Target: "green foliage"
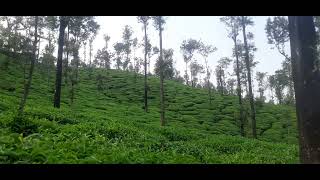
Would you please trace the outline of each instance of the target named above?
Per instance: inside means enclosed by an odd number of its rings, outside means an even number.
[[[173,70],[175,70],[173,66],[173,49],[167,49],[169,50],[163,49],[163,61],[160,61],[159,57],[156,62],[154,71],[157,76],[160,77],[160,74],[163,73],[165,79],[173,79],[175,71]]]
[[[74,105],[71,109],[68,103],[68,86],[62,86],[61,109],[52,108],[51,93],[49,89],[46,78],[41,76],[39,69],[36,65],[32,87],[23,118],[16,118],[17,105],[21,97],[23,77],[19,61],[10,61],[7,71],[1,69],[0,78],[0,139],[0,163],[55,163],[59,164],[72,163],[89,164],[118,163],[249,163],[298,163],[297,130],[295,112],[291,106],[264,104],[257,110],[257,124],[258,140],[240,137],[238,118],[237,98],[233,96],[221,96],[216,93],[212,93],[212,103],[207,102],[207,94],[206,90],[189,87],[173,81],[165,81],[166,111],[167,122],[165,127],[160,127],[159,118],[159,80],[151,75],[148,80],[150,89],[149,113],[143,113],[143,78],[138,73],[136,82],[132,81],[133,74],[114,70],[108,70],[109,74],[101,69],[92,69],[92,78],[100,75],[110,77],[108,84],[108,93],[102,93],[97,90],[97,80],[87,78],[89,73],[86,68],[79,68],[79,78],[80,82],[76,91]],[[5,87],[10,86],[15,87],[16,91],[8,91]],[[250,135],[250,123],[248,125],[246,134]],[[4,57],[0,56],[1,63]],[[52,71],[52,76],[56,73]]]
[[[37,132],[37,126],[28,118],[24,116],[15,116],[13,120],[9,126],[11,127],[11,131],[16,133],[23,134],[25,136],[27,136],[33,133]]]

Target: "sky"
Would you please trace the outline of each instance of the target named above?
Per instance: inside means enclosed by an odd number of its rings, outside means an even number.
[[[227,35],[226,26],[220,20],[221,16],[166,16],[166,24],[164,25],[163,38],[163,48],[166,49],[172,48],[174,51],[174,61],[176,62],[175,67],[180,71],[180,75],[183,76],[185,68],[185,64],[183,58],[180,48],[182,41],[191,38],[202,41],[207,44],[212,45],[218,49],[207,58],[212,69],[216,67],[218,60],[223,57],[231,57],[233,44],[231,39]],[[259,63],[254,70],[254,76],[256,71],[267,72],[269,75],[275,73],[273,72],[281,67],[281,63],[284,59],[282,55],[280,55],[276,49],[272,49],[273,46],[267,43],[267,39],[265,31],[265,26],[268,16],[251,16],[254,22],[254,26],[247,29],[254,34],[254,40],[257,50],[255,53],[255,61],[259,61]],[[142,24],[137,22],[137,16],[97,16],[96,19],[100,27],[100,29],[93,44],[93,51],[94,53],[105,45],[103,35],[106,34],[111,36],[109,48],[113,51],[112,46],[114,43],[122,41],[122,34],[124,26],[127,25],[131,26],[133,31],[133,37],[137,37],[139,42],[142,43],[143,37],[143,33]],[[159,46],[159,38],[157,32],[150,21],[147,32],[151,41],[152,46]],[[143,57],[142,48],[137,50],[136,55],[142,57]],[[195,56],[200,63],[204,63],[201,56]],[[211,81],[215,84],[215,75],[212,73]],[[151,69],[153,69],[155,59],[151,59]],[[287,51],[289,54],[289,44],[287,44]],[[242,38],[241,34],[238,38]],[[230,66],[230,72],[232,67]]]

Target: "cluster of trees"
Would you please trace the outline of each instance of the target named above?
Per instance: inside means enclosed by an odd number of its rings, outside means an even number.
[[[218,91],[222,94],[235,92],[233,89],[236,80],[237,82],[236,90],[239,101],[240,125],[240,131],[243,137],[245,135],[244,127],[245,123],[245,116],[243,98],[244,89],[246,93],[246,98],[249,102],[250,108],[250,114],[252,122],[251,124],[252,128],[252,136],[256,139],[256,129],[255,110],[255,106],[253,90],[252,81],[252,72],[257,63],[254,60],[254,53],[257,49],[253,42],[254,35],[250,32],[248,32],[247,28],[254,25],[251,17],[247,16],[225,16],[220,19],[226,26],[228,33],[228,37],[232,39],[233,43],[233,47],[234,69],[234,73],[231,74],[231,76],[236,75],[236,79],[231,78],[226,81],[225,75],[225,71],[232,61],[232,58],[221,58],[218,63],[216,70],[217,82],[217,87]],[[243,43],[240,39],[240,34],[242,30]]]
[[[115,68],[119,70],[131,71],[135,73],[141,73],[141,65],[144,65],[144,76],[145,82],[144,91],[145,111],[148,112],[147,96],[148,84],[147,85],[148,67],[150,75],[150,60],[152,56],[158,55],[155,68],[155,75],[160,76],[161,125],[165,124],[164,107],[164,79],[179,79],[178,71],[174,68],[173,55],[173,49],[162,49],[162,33],[166,19],[162,16],[141,16],[137,17],[138,22],[142,23],[144,28],[144,38],[143,43],[139,43],[137,38],[133,38],[133,32],[131,27],[127,25],[123,29],[122,42],[118,42],[113,45],[114,53],[109,50],[110,36],[104,34],[105,46],[97,51],[93,61],[92,58],[92,45],[95,38],[100,27],[96,21],[94,16],[1,16],[0,22],[0,52],[12,55],[28,56],[25,66],[25,71],[29,70],[25,77],[24,91],[19,108],[19,118],[23,113],[24,108],[29,93],[34,69],[36,63],[42,67],[42,71],[46,72],[48,80],[48,88],[51,82],[50,71],[56,67],[56,75],[53,99],[53,106],[60,109],[61,89],[62,82],[69,86],[70,92],[70,105],[72,105],[75,97],[75,90],[79,81],[79,68],[84,67],[90,69],[94,67],[99,67],[107,70],[111,68],[112,61],[115,61]],[[156,46],[152,47],[147,35],[148,24],[152,20],[155,29],[159,32],[159,48]],[[96,77],[99,90],[102,90],[106,78],[100,74]],[[135,56],[135,52],[139,46],[144,46],[144,61],[140,58]],[[89,63],[87,63],[86,54],[86,49],[89,45]],[[83,51],[83,60],[79,56],[81,47]],[[56,43],[58,44],[57,51],[57,56],[53,55],[56,49]],[[39,42],[45,42],[46,44],[41,46]],[[45,48],[40,52],[41,47]],[[26,66],[30,64],[30,67]]]
[[[0,41],[0,48],[2,52],[17,55],[28,55],[30,62],[25,62],[25,72],[30,64],[28,75],[25,76],[26,79],[24,89],[24,94],[21,101],[19,109],[19,114],[22,114],[31,84],[34,67],[35,64],[39,64],[43,72],[47,72],[48,86],[50,81],[50,70],[56,66],[56,78],[54,96],[54,107],[60,107],[60,100],[62,77],[62,68],[63,70],[66,83],[71,82],[71,88],[70,92],[71,96],[71,103],[73,100],[74,88],[78,81],[78,70],[85,60],[81,61],[79,57],[79,51],[81,46],[85,47],[88,41],[92,40],[97,33],[99,26],[95,20],[94,16],[20,16],[2,16],[0,20],[1,20],[0,32],[1,36]],[[56,42],[58,42],[58,54],[57,59],[54,54],[56,47]],[[46,43],[44,46],[40,43]],[[44,47],[41,52],[41,47]],[[71,61],[68,60],[72,57]]]
[[[255,138],[255,101],[266,101],[265,90],[270,87],[272,103],[275,96],[279,103],[294,104],[294,96],[293,82],[289,55],[285,51],[285,45],[289,41],[288,20],[284,17],[278,16],[268,19],[266,26],[266,31],[268,42],[276,47],[279,53],[283,55],[285,60],[282,64],[282,69],[277,70],[274,75],[268,75],[263,72],[256,72],[255,78],[258,83],[258,97],[254,98],[253,87],[253,70],[257,63],[254,58],[254,53],[257,49],[253,42],[253,34],[246,29],[254,24],[250,16],[225,16],[220,19],[226,26],[229,38],[233,40],[232,57],[222,57],[215,68],[216,88],[211,81],[212,71],[208,57],[218,49],[212,45],[208,45],[201,41],[191,38],[183,41],[180,47],[183,59],[186,65],[184,77],[180,76],[179,72],[174,66],[173,49],[162,49],[162,33],[166,18],[159,16],[137,16],[137,22],[141,24],[144,35],[141,42],[135,37],[132,28],[127,25],[123,29],[121,41],[111,45],[110,41],[111,37],[104,34],[105,46],[97,50],[93,58],[92,45],[100,27],[93,16],[2,16],[0,43],[2,51],[24,54],[30,54],[31,60],[28,77],[32,77],[34,63],[40,63],[47,75],[49,85],[51,80],[50,71],[56,66],[56,75],[54,95],[54,107],[60,108],[61,85],[63,80],[70,88],[70,102],[72,106],[75,95],[75,90],[79,81],[78,73],[80,67],[96,68],[111,69],[113,63],[113,68],[120,70],[134,72],[135,76],[139,73],[144,73],[144,110],[148,113],[148,75],[150,75],[150,61],[153,56],[157,55],[153,73],[160,78],[161,124],[164,124],[164,94],[163,79],[170,79],[175,80],[190,86],[207,89],[208,93],[208,101],[211,105],[211,95],[213,90],[223,95],[235,95],[239,96],[240,128],[244,136],[244,127],[245,117],[248,112],[244,112],[246,102],[250,104],[253,133]],[[159,46],[152,46],[148,37],[148,30],[151,20],[154,28],[159,32]],[[22,112],[28,93],[28,83],[33,78],[26,78],[25,93],[20,106]],[[102,85],[107,78],[100,74],[96,77],[99,90],[103,89]],[[144,58],[137,57],[136,52],[139,47],[143,47]],[[57,58],[53,55],[57,44],[58,53]],[[45,43],[42,51],[40,53],[40,42]],[[89,58],[86,60],[86,54],[87,45],[89,50]],[[233,71],[228,73],[228,69],[233,62]],[[83,51],[83,59],[80,59],[80,47]],[[204,79],[200,78],[204,73]],[[284,95],[286,89],[288,93]]]
[[[274,92],[279,104],[294,104],[295,100],[294,99],[294,94],[293,79],[292,74],[291,59],[290,55],[286,53],[285,49],[286,45],[289,41],[288,21],[286,17],[277,16],[272,19],[268,17],[267,23],[265,28],[268,40],[268,43],[273,45],[284,58],[284,60],[282,63],[282,69],[276,70],[274,75],[270,75],[268,78],[269,86],[272,93],[271,97],[273,97],[273,92]],[[287,88],[287,93],[285,96],[284,91]]]
[[[183,41],[180,48],[186,66],[184,77],[179,76],[179,72],[174,66],[173,49],[163,49],[162,44],[162,34],[167,19],[162,16],[138,16],[137,21],[142,24],[144,34],[143,41],[139,43],[138,38],[134,38],[132,28],[127,25],[123,28],[122,41],[112,45],[114,52],[110,50],[110,36],[104,34],[105,46],[97,51],[92,61],[93,42],[100,27],[93,16],[0,16],[0,51],[11,56],[22,56],[27,57],[24,66],[24,90],[18,110],[18,118],[22,115],[29,94],[34,68],[37,63],[43,73],[47,75],[49,88],[51,82],[50,71],[56,67],[56,72],[53,103],[53,107],[60,108],[61,86],[63,81],[70,89],[70,104],[73,104],[76,89],[79,82],[79,67],[89,68],[98,67],[107,70],[111,68],[112,62],[116,62],[114,67],[119,70],[130,71],[144,74],[144,110],[148,113],[148,75],[150,75],[150,62],[154,54],[158,56],[155,63],[154,74],[160,78],[160,118],[161,126],[165,125],[164,86],[164,79],[172,79],[193,87],[204,88],[208,90],[208,101],[211,105],[211,93],[214,89],[222,95],[230,94],[238,96],[239,104],[239,123],[241,134],[245,136],[244,126],[246,120],[245,103],[249,103],[252,129],[252,136],[256,139],[255,101],[266,101],[265,91],[268,87],[271,92],[271,102],[276,98],[279,104],[285,104],[294,105],[297,101],[297,112],[301,137],[300,142],[302,155],[305,162],[313,161],[310,157],[318,159],[319,155],[317,139],[320,135],[315,127],[319,127],[317,119],[319,115],[318,105],[319,79],[319,65],[318,61],[320,16],[310,17],[289,17],[277,16],[272,18],[268,18],[265,29],[268,41],[284,58],[281,69],[276,70],[272,76],[264,72],[256,72],[255,78],[257,82],[259,96],[254,99],[253,86],[253,71],[258,62],[255,59],[254,54],[257,49],[254,44],[254,36],[252,32],[248,31],[248,27],[255,25],[250,16],[225,16],[220,19],[225,25],[228,32],[228,36],[233,42],[233,53],[231,58],[225,56],[219,60],[215,70],[217,84],[215,88],[210,80],[212,71],[207,57],[218,49],[211,45],[207,45],[200,40],[196,40],[191,38]],[[159,32],[159,48],[151,45],[148,36],[148,27],[151,20],[154,28]],[[102,91],[105,78],[99,74],[96,78],[98,82],[98,89]],[[144,58],[136,57],[136,49],[143,46]],[[290,40],[291,56],[286,53],[286,46]],[[202,57],[203,64],[194,57],[196,53]],[[86,51],[89,46],[89,64],[86,58]],[[227,71],[232,62],[234,66],[231,73]],[[80,48],[82,48],[84,56],[80,59]],[[306,118],[313,127],[305,125]],[[304,111],[305,107],[310,108],[308,112]],[[202,82],[200,75],[205,74]],[[57,56],[53,55],[57,47]]]

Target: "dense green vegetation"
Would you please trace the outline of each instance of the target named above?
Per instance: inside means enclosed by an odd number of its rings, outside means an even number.
[[[250,120],[246,124],[246,138],[240,136],[238,104],[236,96],[223,96],[213,92],[211,105],[209,105],[207,91],[203,89],[194,88],[172,81],[165,81],[166,126],[160,127],[159,102],[159,78],[149,76],[149,113],[144,113],[143,104],[144,83],[142,75],[134,76],[133,72],[128,72],[116,70],[96,69],[89,70],[84,67],[80,68],[79,81],[76,87],[74,103],[70,107],[69,86],[63,82],[60,110],[53,108],[54,69],[51,70],[50,79],[48,84],[47,71],[38,64],[35,69],[34,76],[24,115],[20,120],[19,126],[11,124],[16,117],[18,105],[23,91],[23,59],[12,59],[0,53],[0,163],[7,163],[298,163],[297,128],[294,108],[290,106],[256,103],[257,140],[251,138]],[[20,134],[15,132],[24,129]]]

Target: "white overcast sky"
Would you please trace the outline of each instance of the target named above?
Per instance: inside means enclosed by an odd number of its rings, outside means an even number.
[[[196,39],[200,39],[204,42],[217,47],[217,51],[208,57],[208,62],[209,60],[212,69],[214,69],[218,60],[222,57],[231,57],[233,44],[231,39],[227,37],[227,31],[225,25],[220,20],[220,16],[167,16],[167,20],[163,32],[163,48],[167,49],[172,48],[174,51],[174,61],[176,61],[176,68],[180,71],[180,75],[183,75],[185,66],[180,49],[180,46],[183,40],[191,38]],[[280,69],[283,58],[275,49],[271,49],[272,45],[268,45],[265,31],[265,27],[267,16],[253,16],[254,26],[248,30],[254,33],[254,41],[258,51],[255,54],[255,60],[260,62],[255,69],[254,76],[256,71],[264,72],[268,72],[268,74],[273,74],[275,70]],[[101,27],[95,40],[93,46],[95,54],[97,49],[102,48],[104,44],[103,34],[108,34],[111,38],[109,47],[113,52],[112,45],[116,42],[121,41],[122,34],[124,26],[127,25],[131,26],[134,32],[133,36],[138,38],[139,42],[142,43],[143,37],[142,24],[138,23],[136,16],[97,16],[96,19]],[[148,32],[152,46],[159,46],[159,40],[158,35],[150,21],[148,28]],[[142,57],[142,49],[138,49],[136,54]],[[215,85],[215,77],[213,73],[211,80]],[[200,57],[197,62],[201,62],[203,61]],[[289,43],[287,46],[287,50],[289,50]],[[152,60],[152,66],[154,63],[154,58]],[[240,40],[243,36],[239,36]]]

